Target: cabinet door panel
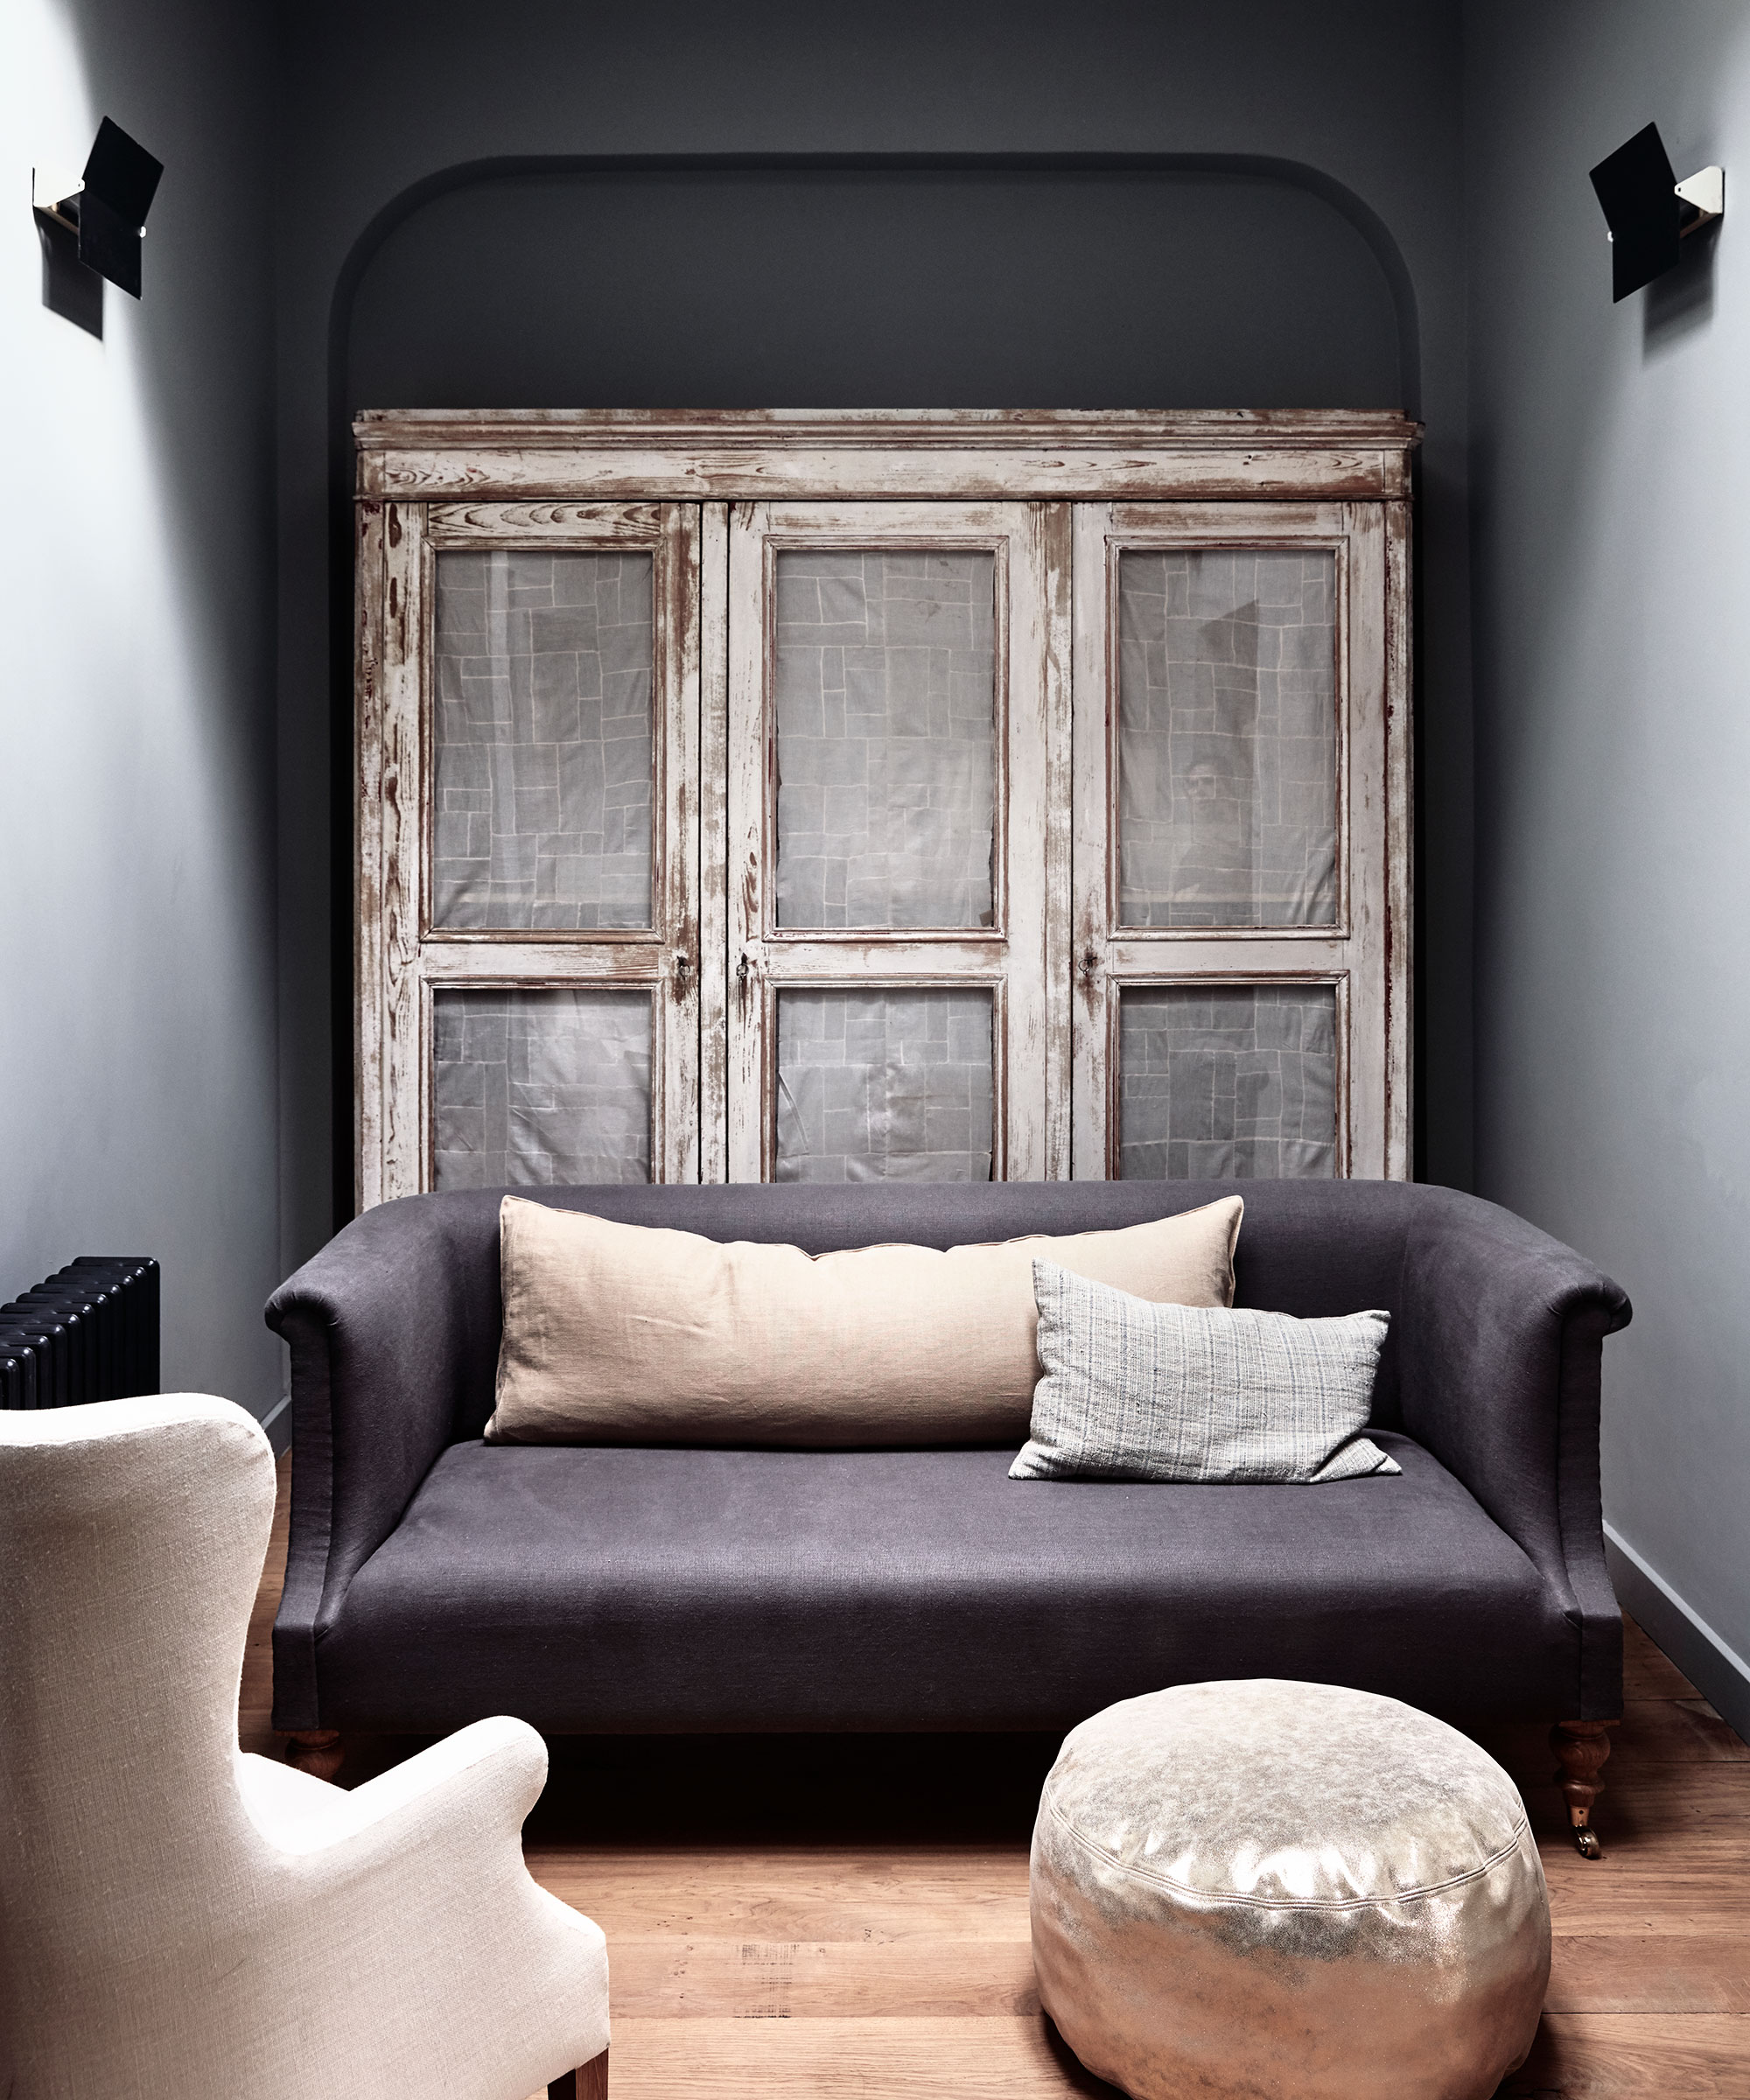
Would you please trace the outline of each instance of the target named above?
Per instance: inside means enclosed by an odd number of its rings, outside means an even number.
[[[1048,981],[1047,924],[1068,929],[1067,855],[1047,816],[1052,780],[1067,780],[1067,708],[1060,631],[1068,608],[1054,598],[1047,552],[1054,521],[1040,505],[893,503],[733,505],[730,517],[727,855],[729,957],[726,1158],[731,1179],[1038,1178],[1067,1166],[1067,1031]]]
[[[991,553],[785,549],[775,553],[776,925],[780,930],[978,928],[992,926],[997,711],[994,556]]]
[[[1116,562],[1118,696],[1117,783],[1119,924],[1142,928],[1333,927],[1338,920],[1337,556],[1333,550],[1123,549]]]
[[[688,505],[387,505],[364,537],[362,649],[382,648],[381,698],[360,713],[360,1204],[434,1186],[696,1179],[699,1169],[699,509]]]
[[[652,1004],[650,992],[566,988],[526,990],[438,989],[433,994],[433,1186],[437,1188],[643,1182],[650,1180]]]
[[[1309,984],[1182,984],[1125,985],[1118,1000],[1116,1054],[1119,1172],[1123,1179],[1332,1178],[1339,1170],[1340,1133],[1338,1088],[1342,1021],[1337,985]]]
[[[1406,667],[1393,556],[1404,536],[1398,505],[1086,505],[1075,508],[1074,1172],[1086,1178],[1404,1175],[1409,1167]]]
[[[985,1181],[990,1178],[993,1145],[993,994],[987,988],[788,988],[776,993],[777,1102],[774,1180],[780,1181],[851,1181],[877,1179]]]
[[[648,551],[467,550],[435,554],[431,925],[449,929],[647,929],[652,925],[654,738],[652,713],[654,556]]]

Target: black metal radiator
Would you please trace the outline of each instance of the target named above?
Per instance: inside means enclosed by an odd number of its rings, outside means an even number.
[[[157,1392],[159,1389],[159,1266],[151,1257],[87,1256],[0,1307],[0,1408],[24,1409],[68,1405]]]

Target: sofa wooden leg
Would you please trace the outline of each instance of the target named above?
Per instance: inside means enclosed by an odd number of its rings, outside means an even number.
[[[608,2051],[605,2049],[588,2063],[549,2083],[548,2100],[608,2100]]]
[[[1555,1777],[1567,1803],[1575,1844],[1583,1856],[1592,1860],[1601,1857],[1602,1847],[1590,1823],[1590,1810],[1606,1788],[1599,1774],[1612,1749],[1609,1731],[1618,1725],[1614,1721],[1574,1721],[1558,1724],[1551,1731],[1549,1742],[1559,1763]]]
[[[324,1781],[332,1781],[342,1765],[345,1747],[338,1730],[310,1730],[291,1732],[287,1737],[286,1760],[297,1768]]]

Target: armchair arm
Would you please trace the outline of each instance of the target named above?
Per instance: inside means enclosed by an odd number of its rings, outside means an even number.
[[[296,1974],[318,2013],[299,2064],[315,2090],[354,2094],[436,2090],[440,2067],[444,2090],[517,2099],[564,2071],[597,2058],[608,2043],[608,1976],[601,1929],[535,1882],[524,1864],[520,1830],[547,1777],[546,1746],[528,1725],[502,1716],[472,1725],[350,1793],[280,1769],[285,1790],[276,1802],[256,1786],[257,1860],[290,1956],[273,1972]]]
[[[523,1822],[542,1794],[549,1768],[546,1746],[536,1729],[508,1716],[473,1723],[351,1790],[309,1778],[289,1767],[270,1765],[247,1788],[257,1826],[279,1852],[310,1858],[319,1866],[324,1854],[342,1860],[335,1847],[358,1845],[372,1854],[395,1854],[430,1839],[517,1844]]]
[[[1413,1222],[1406,1238],[1402,1288],[1401,1403],[1404,1427],[1454,1474],[1554,1586],[1581,1634],[1581,1667],[1573,1718],[1611,1718],[1620,1707],[1620,1619],[1604,1560],[1600,1472],[1600,1368],[1603,1340],[1630,1320],[1630,1301],[1615,1284],[1580,1255],[1504,1209],[1444,1190]]]
[[[352,1222],[272,1296],[266,1321],[290,1346],[294,1452],[290,1546],[281,1608],[275,1628],[275,1726],[286,1731],[320,1727],[314,1649],[358,1568],[394,1529],[427,1473],[469,1415],[487,1407],[500,1324],[496,1195],[471,1199],[412,1198],[381,1206]]]

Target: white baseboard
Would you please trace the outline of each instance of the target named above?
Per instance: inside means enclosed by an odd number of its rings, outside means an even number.
[[[1740,1736],[1750,1740],[1750,1666],[1606,1521],[1604,1526],[1607,1562],[1619,1600]]]
[[[269,1434],[276,1456],[280,1455],[289,1446],[291,1438],[290,1394],[288,1390],[262,1419],[262,1426]]]

